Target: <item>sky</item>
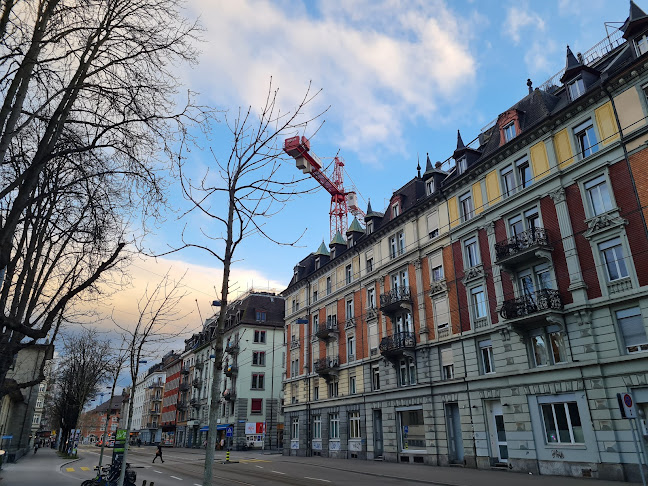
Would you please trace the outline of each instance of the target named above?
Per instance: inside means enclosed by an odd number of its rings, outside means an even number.
[[[610,33],[628,17],[629,0],[545,0],[541,1],[463,0],[347,0],[341,1],[260,0],[187,0],[186,17],[198,19],[203,27],[200,62],[196,67],[178,67],[177,74],[189,88],[198,93],[199,102],[235,113],[239,107],[260,107],[271,81],[279,90],[279,103],[283,110],[293,108],[309,87],[321,91],[308,111],[311,115],[327,108],[322,125],[309,124],[304,135],[311,137],[311,151],[327,160],[339,153],[345,163],[345,189],[355,185],[363,210],[370,198],[374,210],[383,211],[393,192],[416,175],[417,160],[424,167],[427,153],[432,161],[448,159],[455,148],[458,128],[466,143],[476,137],[482,128],[528,93],[527,78],[537,87],[564,67],[567,44],[575,52],[585,51],[606,37],[605,22],[618,22],[607,27]],[[329,242],[329,195],[322,189],[296,199],[266,223],[265,229],[284,242],[304,234],[297,246],[277,246],[253,235],[239,248],[232,274],[236,294],[250,288],[284,290],[298,261],[317,249],[322,241]],[[147,283],[155,281],[168,270],[177,277],[184,275],[188,295],[182,304],[188,315],[179,328],[187,329],[168,348],[182,349],[182,341],[216,310],[210,306],[220,288],[221,267],[216,259],[201,251],[183,251],[167,257],[137,261],[132,266],[133,286],[106,303],[105,312],[113,308],[116,317],[128,321],[136,313],[134,303]],[[200,239],[200,233],[213,223],[194,213],[181,220],[172,214],[146,242],[153,251],[161,252],[177,244],[183,227],[187,236]],[[194,174],[200,174],[213,162],[212,157],[228,153],[230,142],[225,124],[219,122],[201,143],[203,150],[193,149],[186,162]],[[170,200],[180,211],[185,205],[177,186],[171,186]],[[648,0],[637,0],[637,4],[648,12]],[[286,169],[301,174],[288,159]]]

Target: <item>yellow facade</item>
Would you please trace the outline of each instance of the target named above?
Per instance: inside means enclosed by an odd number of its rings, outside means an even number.
[[[473,184],[472,188],[474,204],[475,212],[476,214],[480,214],[484,209],[484,203],[482,194],[481,181]]]
[[[487,202],[490,206],[496,204],[501,201],[501,191],[499,182],[498,171],[494,170],[486,175],[486,184]]]
[[[615,119],[611,102],[607,102],[595,110],[595,117],[601,140],[602,147],[619,139],[619,134]],[[637,98],[637,104],[639,101]]]
[[[567,129],[563,129],[554,135],[554,143],[558,165],[561,170],[574,162],[573,152]]]
[[[530,154],[531,162],[534,178],[536,181],[548,175],[550,171],[546,147],[544,142],[540,142],[530,147]]]
[[[638,129],[646,124],[639,96],[639,93],[636,86],[623,92],[614,98],[616,108],[619,118],[619,122],[624,135]]]
[[[449,223],[451,228],[457,226],[459,223],[458,202],[456,196],[448,200]]]

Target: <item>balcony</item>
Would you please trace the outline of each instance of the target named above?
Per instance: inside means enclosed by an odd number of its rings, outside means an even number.
[[[323,340],[327,340],[336,336],[339,331],[338,324],[336,320],[331,320],[319,325],[317,330],[315,334],[319,339]]]
[[[201,387],[203,382],[202,379],[194,379],[193,383],[192,384],[194,388],[199,388]]]
[[[499,313],[502,318],[506,320],[511,324],[529,324],[536,323],[543,320],[547,320],[548,316],[562,311],[563,305],[559,292],[551,289],[545,289],[514,299],[504,301]]]
[[[179,401],[178,403],[177,401],[176,408],[179,410],[186,410],[188,405],[186,401]]]
[[[232,343],[228,343],[225,348],[225,352],[230,354],[233,355],[237,354],[239,351],[239,346],[238,342],[234,342]]]
[[[331,356],[329,357],[324,357],[319,359],[314,362],[314,371],[318,374],[325,377],[327,376],[336,375],[339,368],[339,356]]]
[[[384,337],[379,344],[379,348],[382,355],[388,358],[399,358],[402,356],[410,354],[416,348],[416,335],[414,332],[405,331],[401,332],[398,332],[391,336]]]
[[[412,304],[411,291],[409,286],[402,286],[391,290],[387,293],[380,295],[380,310],[387,314],[392,314],[400,310],[406,310],[412,311]]]
[[[290,343],[290,349],[293,350],[293,349],[297,349],[300,347],[300,343],[299,339],[294,338],[296,339],[292,339]]]
[[[154,410],[150,410],[149,414],[152,415],[160,415],[160,411],[158,410],[156,410],[152,409]]]
[[[148,423],[146,428],[151,429],[157,429],[158,427],[158,426],[157,422],[150,422]]]
[[[199,370],[202,370],[203,366],[203,361],[196,361],[194,367]]]
[[[190,387],[188,383],[186,382],[182,382],[179,386],[179,390],[181,391],[185,391],[189,390]]]
[[[549,244],[547,229],[538,227],[520,233],[505,240],[495,244],[496,263],[502,266],[508,272],[507,268],[512,268],[520,264],[535,261],[541,259],[549,259],[550,252],[554,249]]]
[[[235,376],[238,372],[238,367],[235,365],[228,365],[225,369],[224,373],[226,376],[231,378],[231,377]]]
[[[160,396],[153,396],[155,397],[151,397],[151,401],[158,402],[158,401],[162,401],[162,397]]]
[[[223,398],[227,401],[233,401],[236,399],[236,395],[235,391],[228,389],[226,389],[223,393]]]
[[[181,374],[186,375],[188,375],[190,372],[189,367],[182,367],[181,370]]]
[[[164,385],[164,383],[160,381],[154,381],[156,382],[152,382],[149,386],[149,389],[162,388]]]
[[[196,398],[192,398],[190,401],[190,405],[195,408],[200,408],[200,401]]]

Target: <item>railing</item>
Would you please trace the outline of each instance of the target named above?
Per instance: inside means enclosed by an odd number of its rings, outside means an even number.
[[[194,386],[192,387],[199,388],[202,384],[202,379],[195,379],[192,384]]]
[[[230,377],[238,373],[238,367],[235,365],[230,365],[226,367],[225,372],[224,372],[226,376]]]
[[[339,331],[338,321],[328,321],[325,323],[319,324],[316,332],[316,336],[323,339],[329,337],[330,335]]]
[[[314,371],[317,373],[323,373],[339,367],[339,356],[332,356],[330,357],[324,357],[319,359],[314,362]]]
[[[529,316],[547,310],[561,310],[563,306],[559,291],[551,289],[543,289],[527,295],[513,299],[504,301],[499,313],[503,319],[514,319]]]
[[[235,400],[236,396],[236,393],[233,391],[228,389],[223,392],[223,398],[228,401],[232,401]]]
[[[238,342],[233,342],[235,343],[229,343],[225,348],[225,352],[232,354],[238,353],[239,349],[239,345]]]
[[[200,406],[200,403],[198,399],[196,398],[192,398],[190,401],[191,406],[197,408],[201,407]]]
[[[188,367],[182,367],[181,370],[181,374],[188,375],[190,371]]]
[[[537,227],[530,230],[524,231],[511,237],[506,240],[496,243],[495,246],[496,259],[499,261],[520,253],[532,248],[539,246],[549,246],[548,236],[547,231],[543,228]]]
[[[292,339],[290,343],[290,349],[297,349],[300,347],[300,343],[299,339]]]
[[[607,285],[609,294],[613,294],[625,291],[632,290],[632,282],[630,278],[622,279],[610,282]]]
[[[411,302],[411,291],[409,286],[400,286],[384,294],[380,294],[380,303],[381,309],[397,304],[404,301]]]
[[[179,410],[185,410],[187,407],[187,402],[185,401],[181,401],[177,402],[176,408]]]
[[[183,382],[179,385],[179,389],[182,391],[185,391],[189,389],[189,384],[185,382]]]
[[[150,410],[149,414],[152,415],[160,415],[160,411],[156,410]]]
[[[416,345],[416,335],[414,332],[405,331],[401,332],[397,332],[392,336],[383,337],[380,343],[379,347],[381,354],[391,354],[398,353],[406,349],[413,349]]]
[[[194,365],[196,369],[200,369],[199,370],[203,368],[203,361],[196,361],[195,365]]]
[[[161,401],[162,399],[162,397],[160,396],[153,396],[155,397],[151,397],[151,401]]]
[[[450,336],[450,327],[448,326],[444,327],[437,328],[437,334],[439,339],[441,339],[446,338]]]

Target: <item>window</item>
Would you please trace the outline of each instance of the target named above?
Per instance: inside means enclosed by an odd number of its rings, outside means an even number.
[[[314,386],[313,391],[313,400],[319,400],[319,386]]]
[[[366,269],[367,273],[372,272],[373,270],[373,256],[367,256],[366,261]]]
[[[582,78],[579,78],[568,84],[568,88],[570,99],[574,100],[583,95],[585,91],[585,87]]]
[[[574,133],[578,144],[580,155],[584,158],[598,151],[598,143],[592,122],[591,120],[588,120],[574,128]]]
[[[360,424],[361,426],[360,415],[360,411],[353,411],[349,413],[350,435],[348,436],[352,439],[357,439],[361,438],[361,431]]]
[[[291,437],[293,439],[299,439],[299,419],[298,417],[294,417],[292,418]]]
[[[321,439],[322,437],[322,420],[321,415],[314,415],[313,418],[313,439]]]
[[[329,415],[329,435],[330,439],[340,439],[339,430],[339,413],[333,413]]]
[[[319,269],[321,264],[321,260],[320,257],[317,257],[315,260],[315,269]]]
[[[648,33],[645,33],[635,39],[635,44],[638,57],[648,52]]]
[[[373,233],[373,221],[371,220],[366,223],[366,234],[369,234]]]
[[[299,360],[298,358],[291,361],[291,377],[298,376],[299,374]]]
[[[313,290],[312,298],[312,302],[315,303],[317,302],[318,298],[318,290]]]
[[[506,142],[507,142],[515,138],[516,134],[516,129],[515,124],[514,122],[510,122],[510,123],[503,127],[504,134]]]
[[[426,194],[429,195],[435,192],[435,185],[434,180],[435,179],[431,178],[426,182]]]
[[[43,408],[44,403],[44,399],[42,398],[38,398],[36,402],[36,408],[38,409]]]
[[[346,283],[349,284],[352,282],[352,265],[350,264],[348,265],[347,265],[345,269]]]
[[[442,296],[433,300],[434,307],[434,320],[438,329],[448,328],[450,319],[447,297],[446,296]]]
[[[376,305],[375,288],[368,288],[367,291],[367,298],[368,308],[372,309],[376,309]]]
[[[266,331],[256,330],[254,332],[254,343],[266,343]]]
[[[470,289],[470,298],[473,314],[474,321],[475,320],[485,319],[487,316],[487,310],[485,294],[483,285]]]
[[[351,299],[346,300],[346,316],[347,320],[350,319],[354,318],[354,309],[353,302],[354,304],[353,298],[349,298]]]
[[[533,178],[531,171],[530,165],[528,159],[525,157],[515,162],[516,166],[518,178],[518,184],[520,188],[525,188],[532,184]]]
[[[416,363],[412,357],[406,357],[399,360],[399,382],[400,386],[405,386],[412,385],[416,384]]]
[[[642,316],[639,307],[616,311],[617,322],[619,326],[627,352],[632,353],[643,351],[648,351],[648,340],[646,336],[646,332]]]
[[[292,299],[292,311],[293,313],[297,311],[298,310],[298,306],[297,305],[296,299]]]
[[[397,217],[400,213],[400,208],[398,203],[394,203],[392,207],[392,219]]]
[[[314,337],[317,332],[318,332],[319,328],[319,313],[317,310],[312,316],[312,328],[313,332],[312,333]]]
[[[349,394],[355,394],[356,392],[356,377],[354,376],[350,376],[349,379]]]
[[[599,215],[611,210],[614,207],[612,203],[607,183],[606,177],[602,175],[585,183],[584,186],[587,196],[588,203],[593,216]]]
[[[380,371],[378,366],[374,366],[371,370],[372,386],[372,390],[377,391],[381,390],[380,389]]]
[[[501,170],[502,186],[503,197],[508,197],[516,193],[516,184],[513,166],[510,165]]]
[[[390,254],[391,258],[395,258],[395,257],[403,254],[405,250],[404,232],[401,231],[394,235],[389,238]]]
[[[265,366],[266,360],[266,353],[263,351],[254,351],[253,354],[252,364],[254,365],[261,366]]]
[[[408,452],[412,450],[425,450],[425,430],[422,410],[407,410],[405,411],[398,411],[399,425],[399,439],[401,450]]]
[[[583,431],[577,403],[571,402],[561,403],[551,403],[541,404],[541,408],[547,445],[556,443],[563,444],[575,444],[584,443]]]
[[[454,379],[454,361],[453,354],[451,346],[447,346],[440,348],[441,363],[442,371],[442,379],[447,380]]]
[[[45,392],[46,390],[46,384],[44,383],[40,383],[39,386],[39,392]]]
[[[475,236],[464,241],[465,256],[466,268],[470,268],[479,265],[481,262],[478,249],[477,240]]]
[[[607,272],[607,277],[610,282],[624,278],[629,276],[625,261],[624,254],[620,238],[617,237],[607,241],[598,245],[601,256]]]
[[[436,251],[430,258],[431,277],[433,282],[438,282],[444,279],[443,260],[442,251]]]
[[[251,401],[251,413],[254,414],[258,414],[262,413],[262,409],[263,399],[259,398],[252,398]]]
[[[355,360],[355,337],[350,335],[347,339],[347,362],[350,362]]]
[[[467,161],[466,157],[461,157],[456,163],[457,165],[457,169],[459,174],[463,174],[467,169]]]
[[[336,378],[332,379],[331,380],[328,384],[329,397],[331,398],[336,397],[338,396],[339,388],[339,382]]]
[[[329,275],[326,279],[326,290],[328,296],[332,291],[331,278]]]
[[[550,326],[546,328],[538,330],[530,337],[533,359],[535,367],[540,367],[559,363],[566,362],[565,339],[565,333],[557,326]]]
[[[430,239],[436,238],[439,234],[439,220],[437,211],[433,211],[427,215],[427,219],[428,233]]]
[[[487,374],[494,373],[495,371],[493,356],[492,342],[489,338],[489,340],[484,340],[479,342],[479,348],[481,363],[482,374]]]
[[[459,197],[462,222],[468,221],[474,217],[474,209],[472,199],[470,192],[469,192]]]
[[[266,312],[264,311],[256,311],[256,321],[263,322],[267,321],[266,320]]]
[[[40,424],[41,416],[40,414],[34,414],[33,417],[32,424],[34,425],[38,425]]]

